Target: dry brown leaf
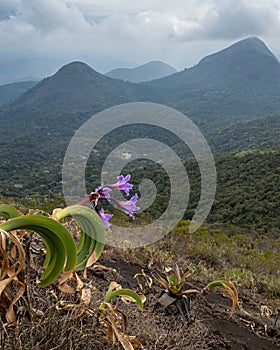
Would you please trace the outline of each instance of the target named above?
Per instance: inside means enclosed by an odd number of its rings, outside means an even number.
[[[87,279],[87,269],[89,268],[98,260],[96,256],[96,251],[94,250],[91,256],[88,258],[85,269],[84,268],[83,277],[85,279]]]
[[[88,307],[91,301],[91,289],[89,288],[84,288],[79,291],[80,295],[80,303],[83,304],[83,305]]]
[[[73,294],[75,291],[75,289],[67,284],[68,281],[72,279],[73,280],[75,281],[76,285],[76,289],[80,289],[82,288],[84,284],[75,271],[73,269],[69,271],[63,271],[61,274],[59,282],[59,289],[63,292],[69,294]]]
[[[77,289],[79,289],[83,288],[84,284],[82,280],[81,280],[76,272],[75,271],[73,276],[75,280],[77,285]]]
[[[86,267],[87,268],[91,267],[98,259],[97,260],[96,250],[94,250],[92,254],[89,258],[87,262]]]
[[[123,296],[120,296],[123,301],[126,302],[132,302],[137,303],[137,301],[133,298],[129,296],[125,295],[121,295]],[[143,293],[139,293],[139,292],[137,293],[140,298],[143,304],[146,300],[146,298],[144,294]]]
[[[7,253],[6,252],[6,235],[2,232],[0,230],[0,239],[1,237],[0,244],[0,248],[1,258],[0,262],[1,262],[0,276],[0,280],[4,279],[7,273],[7,271],[9,267],[9,258]]]
[[[272,316],[273,312],[267,305],[262,305],[261,304],[260,309],[261,316],[268,317],[268,318]]]
[[[56,309],[59,310],[69,310],[75,308],[77,308],[78,305],[77,304],[69,303],[66,301],[60,300],[62,301],[59,301],[56,305]]]
[[[98,269],[96,268],[105,270],[109,271],[116,272],[116,269],[109,267],[107,267],[103,265],[99,264],[96,264],[92,266],[89,268],[91,270]]]
[[[144,269],[142,269],[140,273],[135,274],[134,277],[136,279],[139,286],[142,291],[145,291],[146,288],[149,289],[152,287],[153,281],[151,277],[145,273]],[[144,285],[140,282],[140,279],[143,279]]]
[[[68,285],[67,283],[73,276],[74,271],[73,269],[68,271],[63,271],[61,274],[59,281],[59,285],[58,286],[60,290],[64,293],[68,294],[72,294],[75,292],[74,288]]]
[[[5,311],[5,316],[7,323],[6,325],[12,326],[16,326],[16,316],[14,310],[14,306],[24,293],[26,287],[25,283],[19,280],[18,277],[19,274],[23,269],[25,261],[25,252],[19,240],[15,234],[1,230],[0,231],[0,250],[1,254],[0,261],[1,270],[0,277],[0,294],[1,304]],[[15,295],[7,297],[5,290],[11,282],[15,282],[18,286],[18,289]],[[7,243],[7,238],[13,245],[11,248],[10,257],[6,251]],[[10,260],[12,263],[10,266]]]
[[[114,345],[117,341],[121,343],[122,347],[126,350],[134,350],[134,345],[138,349],[144,349],[143,345],[140,342],[135,336],[130,336],[124,333],[127,325],[127,317],[122,311],[114,309],[114,308],[110,303],[106,303],[106,307],[101,313],[99,319],[100,324],[107,328],[107,339],[108,343]],[[115,283],[117,288],[119,288],[119,284]]]
[[[143,349],[145,349],[144,348],[140,342],[133,336],[129,336],[125,334],[119,330],[117,325],[112,315],[108,314],[107,317],[108,321],[109,321],[113,331],[116,337],[121,344],[125,350],[134,350],[134,348],[132,344],[132,341],[138,348]]]
[[[231,296],[232,302],[231,316],[235,311],[238,301],[238,292],[233,282],[229,279],[227,279],[227,281],[231,286],[232,288],[229,287],[225,284],[224,283],[222,284],[223,286],[229,294]]]
[[[20,298],[21,298],[25,291],[26,287],[26,285],[22,282],[17,279],[13,281],[15,281],[18,283],[19,287],[19,288],[15,296],[6,312],[6,319],[8,324],[12,326],[16,326],[16,321],[17,321],[15,313],[13,307]]]

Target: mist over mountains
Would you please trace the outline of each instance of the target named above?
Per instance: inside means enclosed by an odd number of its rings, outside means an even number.
[[[97,72],[89,66],[81,62],[73,62],[64,66],[54,75],[43,80],[38,84],[18,97],[11,103],[6,106],[5,113],[1,113],[0,119],[18,110],[25,111],[26,118],[32,119],[32,111],[36,110],[37,119],[42,113],[46,118],[45,123],[59,113],[69,113],[69,118],[76,118],[79,113],[88,114],[93,113],[114,105],[134,101],[146,101],[166,104],[179,110],[191,118],[206,134],[222,127],[239,122],[274,114],[280,112],[280,64],[278,60],[262,41],[257,38],[253,37],[238,42],[227,48],[203,58],[196,66],[163,78],[136,84],[108,77]]]
[[[115,69],[105,74],[111,78],[120,79],[126,81],[135,82],[135,83],[154,80],[155,79],[159,79],[177,72],[175,68],[167,64],[160,61],[152,61],[137,67],[133,68],[121,68]]]
[[[280,112],[280,65],[278,60],[262,41],[254,37],[242,40],[218,52],[201,59],[196,66],[163,78],[146,82],[136,83],[115,79],[99,73],[83,62],[72,62],[62,67],[53,75],[41,81],[9,102],[0,107],[0,121],[2,129],[2,136],[0,142],[4,159],[2,177],[9,179],[25,168],[49,170],[50,164],[55,163],[59,167],[68,144],[75,131],[92,115],[109,107],[128,102],[145,101],[163,104],[175,108],[192,119],[204,134],[213,152],[238,151],[252,148],[267,147],[279,144],[280,130],[279,126]],[[128,131],[113,135],[113,140],[121,140],[121,136],[128,137],[157,137],[154,130],[149,135],[149,130],[143,126],[133,131],[133,135]],[[159,130],[158,137],[163,138]],[[113,141],[108,140],[106,145]]]

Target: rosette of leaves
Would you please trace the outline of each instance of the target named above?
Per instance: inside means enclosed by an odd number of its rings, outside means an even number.
[[[93,210],[85,206],[77,205],[73,205],[60,210],[55,211],[54,218],[60,221],[68,217],[72,217],[80,228],[80,239],[77,245],[77,259],[75,269],[76,271],[85,269],[87,267],[87,263],[94,252],[95,254],[95,260],[99,259],[102,253],[104,248],[105,236],[106,234],[104,226],[98,214]]]
[[[58,211],[50,218],[47,213],[36,211],[31,215],[21,215],[13,206],[2,204],[0,207],[0,217],[4,217],[7,221],[0,223],[0,229],[7,232],[22,230],[34,232],[38,234],[42,239],[46,248],[46,255],[43,267],[46,269],[41,277],[43,279],[39,286],[44,287],[54,282],[62,272],[69,272],[85,268],[88,260],[95,250],[97,260],[99,258],[104,248],[105,230],[100,217],[92,210],[83,206],[72,206]],[[76,245],[71,234],[59,221],[70,216],[74,217],[81,231],[80,240]]]
[[[187,281],[194,272],[195,270],[194,265],[189,265],[187,271],[183,273],[180,269],[176,263],[173,267],[169,267],[165,269],[165,274],[166,278],[161,277],[159,274],[155,273],[154,278],[164,287],[164,291],[158,302],[163,307],[168,310],[172,310],[172,305],[176,311],[183,315],[187,322],[190,322],[192,320],[191,315],[191,296],[197,294],[204,295],[208,293],[209,291],[215,287],[223,287],[227,292],[230,296],[232,300],[232,305],[231,314],[235,312],[236,306],[238,302],[238,293],[236,288],[234,284],[228,279],[222,279],[214,281],[210,283],[205,287],[201,290],[195,289],[185,289],[185,285]]]

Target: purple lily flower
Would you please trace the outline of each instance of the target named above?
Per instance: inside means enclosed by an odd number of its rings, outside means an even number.
[[[136,193],[130,200],[126,201],[122,201],[114,199],[113,199],[114,201],[124,213],[130,216],[133,220],[135,219],[134,214],[133,212],[136,211],[140,210],[140,207],[138,207],[135,205],[138,199],[138,195]]]
[[[99,198],[101,199],[105,199],[109,200],[110,199],[110,195],[109,193],[111,190],[112,189],[108,187],[103,185],[102,183],[101,185],[96,188],[95,187],[94,193],[98,193],[99,194]]]
[[[125,178],[123,175],[121,175],[117,177],[117,182],[114,184],[106,185],[109,187],[113,189],[117,189],[122,190],[127,194],[125,195],[129,195],[129,190],[133,188],[133,185],[128,183],[128,182],[130,179],[131,175],[127,175]]]
[[[124,201],[117,200],[110,197],[110,193],[114,189],[123,190],[128,196],[130,191],[134,186],[128,182],[131,176],[130,175],[124,176],[121,175],[117,177],[117,182],[113,184],[107,185],[102,184],[96,188],[88,196],[88,197],[75,204],[78,205],[86,205],[86,203],[91,202],[95,211],[97,212],[102,221],[105,228],[107,228],[112,225],[108,222],[113,216],[113,214],[105,214],[103,207],[98,212],[97,207],[99,199],[105,199],[110,202],[111,200],[114,201],[123,212],[128,215],[134,220],[135,219],[134,214],[135,211],[140,210],[140,207],[137,207],[136,204],[138,198],[137,194],[133,196],[130,200]]]
[[[109,222],[109,221],[113,216],[113,214],[108,214],[104,213],[104,209],[102,207],[99,212],[98,213],[98,214],[100,217],[102,221],[104,226],[106,227],[104,228],[107,228],[112,225]]]

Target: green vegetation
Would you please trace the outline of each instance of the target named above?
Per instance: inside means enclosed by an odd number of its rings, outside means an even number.
[[[280,239],[278,235],[277,239],[267,235],[257,236],[251,228],[247,230],[243,229],[242,234],[238,229],[232,226],[230,231],[227,226],[224,229],[220,227],[218,228],[213,225],[202,227],[192,234],[188,234],[189,221],[182,220],[172,233],[169,239],[172,243],[172,248],[168,247],[178,256],[188,257],[188,261],[192,261],[197,267],[200,272],[204,271],[207,279],[210,277],[217,279],[231,277],[236,283],[249,289],[253,292],[257,292],[262,293],[269,297],[280,299],[280,275],[279,271],[280,257]]]
[[[215,155],[215,159],[218,178],[216,196],[211,212],[207,220],[208,223],[213,223],[227,225],[230,232],[232,225],[241,228],[250,229],[254,235],[268,234],[278,236],[280,232],[280,199],[278,190],[280,179],[280,147],[243,152]],[[9,170],[1,172],[2,180],[2,194],[11,196],[27,206],[38,206],[45,210],[50,211],[55,207],[64,206],[60,178],[54,161],[53,168],[50,173],[44,174],[44,168],[30,174],[24,169],[16,171],[18,184],[22,184],[22,188],[17,188],[11,179]],[[169,195],[169,180],[163,169],[149,161],[143,162],[134,161],[125,171],[132,174],[135,184],[135,188],[137,192],[137,185],[145,178],[152,179],[157,187],[158,194],[155,202],[143,216],[143,220],[149,220],[160,215],[166,207],[167,199]],[[191,188],[189,204],[185,214],[185,219],[191,219],[198,202],[200,194],[200,175],[196,160],[191,159],[184,162],[190,181]],[[97,154],[90,160],[86,170],[88,193],[100,182],[98,174],[100,170],[98,164],[102,163],[103,156]],[[41,185],[44,181],[49,185]],[[15,170],[18,164],[13,164]],[[29,181],[25,184],[25,178]]]
[[[5,204],[0,204],[0,216],[6,219],[0,225],[0,250],[1,254],[0,263],[1,268],[0,281],[0,303],[1,307],[0,318],[5,330],[4,339],[6,338],[10,327],[18,327],[18,318],[15,311],[26,290],[32,288],[25,280],[27,266],[31,264],[31,254],[28,247],[24,249],[23,238],[32,231],[38,234],[42,239],[46,248],[46,257],[43,265],[44,269],[42,276],[43,280],[40,284],[41,287],[47,287],[54,283],[60,275],[59,288],[63,293],[75,294],[75,289],[66,283],[72,278],[75,280],[83,308],[88,307],[91,299],[91,292],[90,288],[82,289],[84,284],[74,271],[83,270],[85,275],[87,267],[92,266],[88,262],[94,255],[93,262],[97,261],[103,251],[105,234],[101,220],[95,212],[89,208],[76,205],[62,209],[56,209],[51,216],[41,210],[36,210],[28,215],[21,215],[15,207]],[[97,310],[87,310],[90,315],[98,315],[98,327],[104,327],[107,333],[107,343],[114,345],[117,339],[125,350],[133,350],[135,345],[138,349],[143,347],[139,340],[134,336],[129,336],[124,332],[127,324],[127,316],[112,305],[111,301],[117,297],[136,302],[141,310],[146,297],[142,294],[140,295],[131,289],[123,288],[117,283],[112,280],[104,298]],[[162,278],[158,273],[154,274],[155,279],[172,295],[171,301],[164,306],[176,305],[189,322],[193,321],[188,316],[191,311],[189,295],[199,293],[204,294],[214,287],[221,286],[226,289],[233,301],[232,312],[234,312],[238,301],[238,296],[236,288],[230,280],[222,279],[210,283],[200,292],[196,289],[183,290],[185,280],[189,278],[194,270],[190,265],[187,272],[182,274],[176,264],[174,269],[165,269],[167,281]],[[71,234],[66,227],[58,222],[72,215],[80,228]],[[119,179],[121,188],[131,186],[126,182],[130,179]],[[152,281],[143,271],[141,275]],[[75,246],[73,235],[78,241]],[[67,309],[75,306],[68,304]],[[27,308],[32,309],[31,303]],[[14,285],[18,286],[14,292]],[[0,339],[3,345],[2,334]],[[65,225],[70,225],[66,221]],[[163,300],[163,295],[159,300]],[[58,306],[63,310],[63,306]]]
[[[6,103],[13,99],[17,97],[22,93],[30,89],[37,84],[37,81],[22,81],[24,82],[19,82],[1,85],[0,86],[0,104]]]
[[[86,268],[87,262],[95,250],[96,260],[100,257],[104,247],[105,234],[105,230],[99,216],[92,210],[86,207],[78,206],[67,207],[54,213],[53,217],[48,217],[48,214],[40,211],[36,211],[31,215],[22,216],[13,206],[2,204],[0,207],[0,216],[10,219],[0,225],[0,229],[7,232],[18,230],[25,230],[37,233],[43,240],[46,247],[46,257],[44,263],[45,272],[42,275],[43,280],[40,285],[43,287],[48,286],[56,280],[63,271],[72,271]],[[60,220],[70,215],[74,217],[81,230],[80,235],[80,241],[76,247],[72,236],[67,229],[55,220]]]
[[[239,230],[243,233],[242,229],[250,230],[252,235],[257,236],[265,234],[278,237],[280,233],[280,198],[278,189],[280,181],[280,150],[279,147],[252,152],[223,154],[214,156],[217,170],[217,186],[216,195],[211,212],[207,219],[208,223],[225,226],[230,234],[232,230]],[[153,205],[146,214],[157,218],[165,208],[166,198],[169,198],[169,179],[161,167],[157,166],[152,166],[149,162],[140,168],[135,162],[135,170],[133,171],[133,164],[129,169],[137,185],[143,178],[149,178],[153,180],[157,187],[158,195]],[[196,160],[189,160],[184,163],[189,177],[191,189],[190,194],[189,205],[185,213],[185,219],[190,219],[192,218],[200,196],[200,175]]]
[[[227,127],[223,130],[217,132],[209,138],[209,142],[214,150],[217,152],[225,152],[253,150],[263,149],[269,147],[274,146],[279,144],[280,132],[280,117],[278,113],[277,115],[261,117],[251,121],[243,122]]]
[[[175,305],[180,313],[184,316],[187,322],[191,321],[190,315],[192,311],[191,308],[191,296],[199,293],[204,294],[208,293],[212,289],[216,287],[223,287],[229,294],[232,300],[232,313],[234,313],[238,302],[238,293],[236,288],[234,284],[228,279],[220,279],[209,283],[200,291],[194,288],[184,289],[184,286],[195,270],[192,265],[188,266],[187,270],[183,272],[175,262],[173,269],[172,267],[165,268],[165,274],[166,278],[161,277],[159,274],[154,274],[156,281],[159,282],[164,289],[164,293],[161,297],[159,301],[160,304],[167,308],[171,305]]]
[[[280,239],[266,236],[253,237],[251,231],[241,233],[233,230],[229,234],[224,230],[211,225],[201,227],[196,232],[189,234],[189,220],[182,220],[176,228],[166,237],[152,245],[122,252],[124,260],[128,251],[132,263],[137,256],[147,268],[135,276],[135,281],[147,297],[114,281],[116,271],[98,263],[90,269],[85,263],[82,271],[73,272],[73,265],[69,272],[63,271],[58,284],[52,283],[44,294],[45,298],[39,297],[33,275],[35,266],[32,244],[22,244],[26,234],[19,230],[17,235],[1,230],[1,259],[3,259],[1,274],[0,317],[5,320],[4,326],[5,332],[1,334],[1,346],[13,344],[14,334],[21,334],[21,341],[25,340],[25,346],[33,347],[44,339],[51,343],[58,342],[61,348],[67,348],[73,342],[90,350],[90,345],[85,343],[81,334],[86,334],[96,345],[96,349],[105,349],[105,338],[108,343],[108,349],[121,344],[124,349],[141,348],[143,342],[152,346],[152,342],[141,335],[143,319],[152,322],[155,314],[165,318],[169,317],[171,324],[175,319],[182,327],[195,325],[193,304],[196,297],[195,311],[210,289],[222,287],[229,294],[232,301],[232,313],[236,308],[242,310],[242,300],[249,295],[253,297],[256,293],[276,302],[280,299],[280,277],[279,273],[280,255]],[[42,215],[42,211],[35,211],[32,215],[20,216],[19,211],[9,205],[3,204],[0,209],[1,216],[11,219],[0,224],[0,229],[30,229],[39,233],[44,233],[50,239],[47,243],[47,249],[53,249],[50,244],[53,236],[44,229],[61,226],[75,238],[77,248],[76,264],[83,245],[81,242],[84,229],[92,237],[98,225],[91,228],[90,212],[96,214],[87,207],[73,206],[54,212],[53,216],[62,221],[64,226],[52,219]],[[138,313],[133,329],[127,327],[127,318],[135,319],[133,307],[121,309],[116,297],[120,297],[126,303],[133,300],[142,308],[144,302],[150,306]],[[104,281],[100,275],[95,276],[93,272],[98,269],[102,272],[111,271],[111,275],[106,275],[105,281],[111,283],[106,293],[95,287],[98,280]],[[19,316],[18,306],[26,288],[28,282],[27,316]],[[69,325],[74,332],[67,337],[65,332],[57,326],[58,319]],[[169,292],[158,295],[158,288],[154,287],[151,276]],[[16,225],[18,220],[22,221],[36,220],[36,228],[24,225]],[[156,301],[169,316],[163,315],[161,310],[152,311],[151,306]],[[44,265],[54,259],[47,257],[54,252],[48,250]],[[243,296],[238,300],[237,288]],[[76,220],[67,220],[68,216],[73,216]],[[94,256],[94,263],[101,253]],[[166,279],[161,276],[165,269]],[[80,334],[77,339],[72,334]],[[88,326],[92,331],[89,337]],[[65,294],[70,292],[68,300]],[[18,249],[16,254],[13,245]],[[180,270],[176,262],[182,266]],[[29,333],[29,339],[24,335]],[[174,268],[167,268],[172,264]]]
[[[1,144],[1,195],[0,216],[6,219],[0,222],[0,316],[3,329],[0,333],[0,344],[3,349],[19,347],[16,343],[19,339],[21,348],[37,348],[44,344],[48,348],[71,348],[104,349],[104,340],[106,336],[110,348],[120,342],[124,349],[143,348],[138,338],[142,329],[133,328],[137,338],[126,335],[127,315],[132,315],[132,308],[127,312],[118,309],[119,299],[136,301],[141,309],[145,298],[130,288],[142,279],[139,287],[149,295],[151,310],[134,311],[152,335],[157,333],[157,329],[150,326],[160,318],[161,327],[158,334],[165,334],[175,321],[183,328],[179,314],[183,315],[189,326],[193,321],[191,301],[214,287],[223,287],[231,297],[233,312],[237,304],[242,318],[242,298],[239,304],[235,283],[243,294],[243,302],[256,296],[279,306],[280,294],[280,209],[279,84],[280,66],[264,45],[255,39],[250,41],[250,55],[241,55],[238,45],[202,60],[196,67],[162,80],[144,84],[133,84],[105,77],[78,61],[61,68],[54,76],[44,80],[12,102],[1,107],[0,120],[2,128]],[[89,158],[86,171],[86,184],[95,206],[105,187],[97,191],[92,191],[100,182],[100,170],[104,160],[115,146],[132,138],[148,137],[165,143],[181,156],[190,180],[190,200],[183,219],[169,235],[152,245],[135,249],[110,250],[106,258],[105,231],[98,215],[92,209],[76,205],[52,212],[54,208],[65,207],[61,182],[61,164],[68,144],[75,131],[93,114],[111,106],[132,101],[153,101],[171,106],[191,117],[206,135],[213,150],[227,153],[215,155],[217,171],[217,193],[207,222],[194,233],[189,234],[189,225],[199,200],[201,183],[198,165],[185,145],[169,132],[152,126],[134,125],[117,129],[102,139]],[[167,205],[170,192],[170,180],[160,164],[139,160],[129,163],[124,173],[131,173],[135,181],[134,193],[144,178],[153,180],[157,188],[157,198],[149,209],[138,215],[136,225],[147,223],[161,216]],[[132,259],[137,260],[134,280],[119,276],[119,282],[125,282],[124,288],[115,281],[116,269],[94,263],[102,257],[113,266],[122,259],[133,269]],[[168,310],[175,318],[171,320],[164,314],[157,314],[153,309],[159,288],[154,286],[151,274],[166,291],[159,299],[165,310],[175,303],[176,310]],[[114,213],[113,223],[130,225],[125,218],[108,204],[104,207]],[[264,336],[276,334],[277,318],[272,329],[259,321]],[[252,54],[256,58],[254,66],[247,58]],[[44,295],[36,285],[40,283],[47,291]],[[130,211],[130,217],[137,209],[134,201]],[[219,80],[217,68],[225,79]],[[59,326],[57,319],[63,319],[63,327]],[[72,295],[66,302],[64,293]],[[228,62],[234,68],[228,71]],[[246,317],[256,320],[247,312]],[[161,341],[158,337],[153,348]],[[236,78],[242,70],[244,76]],[[67,331],[71,323],[73,332]],[[231,51],[230,60],[226,53]],[[184,328],[184,335],[190,332]],[[92,335],[97,336],[91,343]],[[110,259],[115,253],[115,261]],[[146,345],[151,343],[144,338]]]

